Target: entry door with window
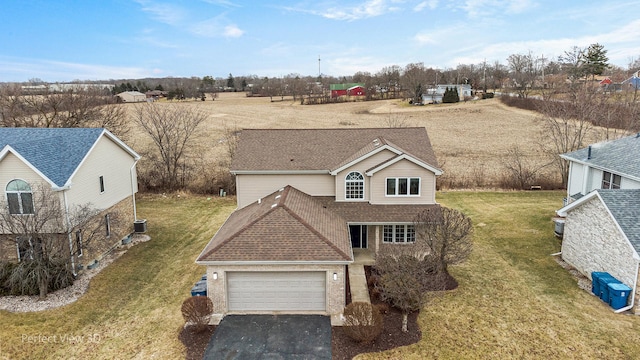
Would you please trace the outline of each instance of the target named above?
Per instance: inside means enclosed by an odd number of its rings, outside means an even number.
[[[349,225],[352,248],[368,248],[367,239],[367,225]]]

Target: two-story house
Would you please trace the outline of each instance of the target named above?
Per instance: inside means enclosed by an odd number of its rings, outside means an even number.
[[[640,309],[635,303],[636,295],[640,295],[638,287],[638,278],[640,267],[640,134],[616,140],[594,144],[588,147],[560,156],[570,162],[567,196],[564,207],[558,210],[557,214],[564,218],[564,225],[561,258],[591,279],[591,272],[608,272],[634,290],[628,298],[628,305],[617,311],[625,311],[630,309],[639,314]]]
[[[0,199],[6,215],[45,220],[37,216],[45,212],[38,206],[60,206],[59,213],[58,226],[48,225],[53,233],[61,238],[60,244],[65,247],[74,270],[92,264],[132,232],[135,219],[135,194],[137,190],[136,164],[140,158],[138,154],[106,129],[98,128],[0,128]],[[22,261],[28,250],[27,241],[35,240],[10,232],[6,226],[0,228],[0,261]],[[101,226],[89,242],[83,230],[73,226],[74,211],[81,207],[90,208],[94,218],[84,223]]]
[[[367,128],[363,129],[325,129],[243,130],[231,168],[236,178],[238,208],[227,220],[198,257],[196,263],[207,266],[208,295],[214,302],[214,323],[229,313],[313,313],[330,315],[334,324],[338,324],[345,304],[346,268],[354,259],[354,250],[376,252],[386,246],[402,246],[415,240],[413,221],[418,212],[435,205],[436,177],[441,174],[425,128]]]

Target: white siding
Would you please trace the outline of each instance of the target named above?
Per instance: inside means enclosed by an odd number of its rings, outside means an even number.
[[[258,199],[270,194],[285,186],[290,185],[303,192],[313,196],[335,196],[335,186],[333,176],[328,174],[282,175],[268,175],[240,174],[236,176],[236,184],[238,208],[244,207],[258,200]]]
[[[585,171],[585,166],[571,161],[570,166],[570,170],[568,182],[567,195],[572,196],[578,193],[582,193],[583,191]]]
[[[80,167],[78,171],[71,180],[72,184],[70,189],[67,193],[68,201],[72,204],[83,204],[90,203],[98,209],[105,209],[111,207],[132,194],[132,177],[131,167],[135,161],[132,156],[106,137],[102,137]],[[99,179],[102,175],[104,179],[105,192],[101,194]],[[134,190],[137,186],[134,180]]]
[[[435,187],[436,177],[434,173],[407,160],[402,160],[386,168],[375,173],[371,179],[371,198],[370,202],[373,204],[435,204]],[[420,177],[420,196],[386,196],[386,178],[396,178],[398,177]]]

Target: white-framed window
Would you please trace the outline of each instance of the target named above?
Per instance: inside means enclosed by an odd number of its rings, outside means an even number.
[[[621,181],[621,176],[619,175],[614,174],[605,171],[603,174],[602,186],[600,187],[603,189],[620,189]]]
[[[397,178],[386,178],[386,196],[420,196],[420,177],[399,177]]]
[[[109,213],[104,216],[105,226],[105,236],[108,237],[111,235],[110,217]]]
[[[411,243],[415,242],[415,230],[414,225],[383,225],[383,243]]]
[[[16,238],[18,261],[30,260],[34,260],[34,255],[41,257],[43,254],[44,249],[42,241],[39,237],[34,240],[28,236],[20,236]]]
[[[82,234],[82,232],[81,230],[77,230],[75,233],[75,240],[76,244],[75,254],[79,257],[81,257],[83,254]]]
[[[346,175],[345,181],[345,199],[364,199],[364,176],[360,172],[354,171]]]
[[[10,214],[34,214],[33,195],[32,190],[28,183],[23,180],[18,179],[14,179],[7,184],[6,189],[6,193]]]
[[[104,176],[100,176],[99,179],[100,193],[104,193],[105,191]]]

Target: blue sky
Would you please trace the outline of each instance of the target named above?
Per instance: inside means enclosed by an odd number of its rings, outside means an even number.
[[[0,82],[21,81],[37,78],[47,81],[96,80],[153,77],[212,76],[225,78],[229,75],[284,76],[288,74],[318,75],[318,56],[321,72],[330,76],[351,75],[358,71],[377,72],[385,66],[421,62],[428,66],[443,68],[464,64],[498,61],[505,64],[508,54],[532,52],[537,57],[554,58],[575,46],[585,47],[596,42],[603,44],[612,63],[626,68],[630,60],[640,58],[640,1],[575,0],[363,0],[242,1],[238,0],[100,0],[22,0],[4,1],[0,13]]]

